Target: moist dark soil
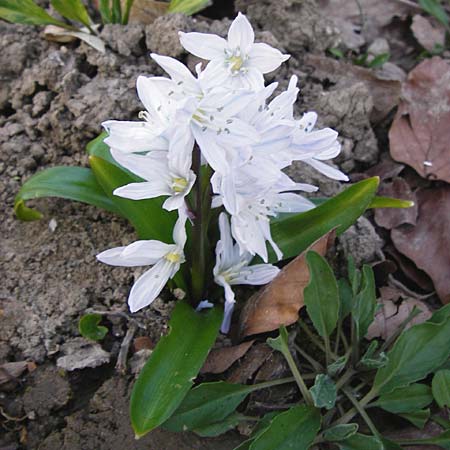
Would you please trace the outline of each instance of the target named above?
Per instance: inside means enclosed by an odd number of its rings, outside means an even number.
[[[174,434],[159,429],[138,441],[134,439],[128,416],[128,400],[133,379],[148,351],[130,348],[129,369],[121,373],[114,369],[120,345],[131,323],[119,314],[105,316],[104,323],[111,331],[101,344],[88,344],[80,338],[77,326],[79,318],[88,310],[127,311],[125,298],[136,274],[128,269],[113,268],[97,263],[95,255],[106,248],[129,243],[135,239],[134,231],[125,221],[113,215],[82,204],[58,199],[47,199],[28,203],[44,213],[42,221],[18,222],[13,213],[14,197],[23,183],[36,172],[57,165],[87,166],[86,144],[101,132],[101,122],[107,119],[134,120],[141,108],[134,85],[139,74],[162,75],[149,56],[150,51],[179,58],[193,68],[199,60],[185,54],[178,41],[177,30],[207,32],[225,35],[236,11],[246,12],[257,30],[256,38],[293,55],[275,76],[283,89],[293,73],[299,77],[301,92],[296,111],[317,110],[321,124],[336,128],[341,136],[343,151],[336,163],[347,173],[362,173],[386,156],[386,124],[371,122],[374,100],[367,86],[356,80],[338,89],[333,75],[321,77],[305,61],[307,54],[323,55],[339,41],[339,31],[321,12],[314,0],[237,0],[235,5],[224,1],[207,11],[208,17],[162,16],[152,24],[106,25],[100,33],[108,46],[104,55],[83,43],[61,44],[45,41],[40,28],[0,23],[0,205],[1,211],[0,362],[31,361],[26,371],[0,387],[0,449],[80,450],[197,449],[231,450],[243,439],[236,431],[215,439],[204,439],[188,433]],[[351,251],[358,263],[374,261],[384,242],[369,218],[362,217],[339,241],[338,247],[343,256]],[[135,336],[146,336],[155,344],[165,331],[173,301],[169,296],[135,316],[140,326]],[[342,185],[298,165],[290,168],[290,174],[299,180],[319,184],[322,195],[330,196],[344,189]]]

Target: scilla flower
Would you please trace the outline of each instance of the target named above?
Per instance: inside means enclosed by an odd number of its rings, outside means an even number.
[[[263,74],[271,72],[278,68],[283,62],[289,59],[290,55],[284,55],[278,50],[264,43],[254,43],[254,31],[248,20],[243,14],[239,13],[237,17],[233,22],[228,33],[228,41],[216,35],[200,33],[187,33],[179,32],[180,42],[185,49],[194,55],[211,62],[210,64],[222,74],[227,76],[227,80],[233,88],[249,88],[256,90],[264,88],[264,81]]]
[[[173,232],[173,236],[174,244],[169,244],[154,240],[141,240],[124,247],[118,247],[104,251],[97,256],[98,260],[109,265],[130,267],[151,265],[152,267],[143,274],[138,279],[134,284],[129,295],[128,301],[131,312],[135,312],[151,304],[158,296],[168,281],[177,273],[180,268],[181,264],[185,262],[184,249],[187,237],[185,227],[187,215],[180,211],[180,216],[175,225]]]
[[[232,291],[231,286],[244,284],[251,285],[262,285],[268,283],[278,274],[279,270],[277,267],[270,264],[261,264],[249,265],[254,256],[247,252],[241,253],[238,245],[233,243],[231,235],[229,222],[225,213],[221,213],[219,219],[220,239],[217,243],[216,248],[216,264],[214,268],[214,278],[215,282],[223,287],[225,292],[225,308],[224,317],[221,328],[222,333],[228,333],[230,326],[232,313],[234,308],[235,300],[234,292]]]

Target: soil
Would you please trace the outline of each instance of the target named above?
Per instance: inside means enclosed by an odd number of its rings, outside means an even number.
[[[128,416],[128,398],[136,369],[120,375],[114,367],[121,342],[130,324],[121,316],[109,315],[104,321],[112,331],[101,345],[79,344],[78,319],[89,309],[107,311],[126,311],[126,297],[134,278],[129,269],[111,268],[96,262],[95,255],[104,249],[134,241],[134,231],[125,221],[113,215],[82,204],[56,199],[28,202],[44,212],[44,219],[30,223],[17,221],[13,213],[14,197],[25,180],[38,171],[56,165],[87,165],[86,144],[99,134],[103,120],[136,118],[141,108],[135,92],[135,82],[138,75],[163,74],[148,56],[151,51],[180,58],[192,68],[199,60],[185,54],[178,42],[177,30],[208,32],[225,35],[234,13],[223,1],[222,12],[210,12],[210,18],[175,15],[162,16],[151,25],[105,26],[100,34],[109,45],[104,56],[83,43],[63,45],[46,41],[37,27],[12,25],[0,21],[0,203],[1,213],[0,362],[31,361],[35,364],[0,390],[0,449],[81,450],[149,449],[160,450],[206,449],[230,450],[243,439],[235,432],[216,439],[202,439],[192,434],[173,434],[160,429],[138,441],[134,439]],[[339,130],[344,150],[336,163],[347,172],[362,172],[377,163],[387,149],[378,142],[385,143],[386,129],[371,122],[373,99],[367,87],[358,80],[336,91],[336,82],[321,78],[304,62],[306,54],[322,55],[339,40],[339,31],[323,16],[314,0],[235,0],[235,11],[246,12],[257,30],[256,38],[293,55],[276,76],[283,88],[292,74],[298,75],[302,92],[296,111],[317,110],[321,123]],[[341,254],[353,253],[358,263],[374,261],[383,242],[370,219],[362,218],[338,241]],[[157,300],[154,308],[149,308],[135,316],[142,326],[137,333],[155,343],[164,332],[173,301]],[[289,173],[300,181],[318,184],[322,195],[331,196],[344,188],[341,184],[327,179],[300,165],[294,165]],[[80,368],[76,369],[66,357],[80,350],[84,351]],[[139,353],[132,356],[139,366]]]

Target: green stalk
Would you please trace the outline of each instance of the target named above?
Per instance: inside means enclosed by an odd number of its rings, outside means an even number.
[[[128,0],[126,1],[125,10],[122,19],[122,23],[123,25],[127,25],[129,20],[130,13],[134,0]]]
[[[119,24],[122,22],[121,4],[120,0],[112,0],[112,23]]]
[[[354,407],[345,413],[341,418],[336,421],[333,425],[345,424],[352,420],[353,418],[359,411]],[[377,391],[373,389],[371,389],[358,403],[359,407],[363,408],[372,400],[378,395]]]

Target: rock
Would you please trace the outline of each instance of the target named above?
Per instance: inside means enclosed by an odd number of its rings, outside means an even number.
[[[374,56],[378,56],[383,54],[390,53],[390,47],[388,41],[384,38],[379,37],[381,38],[376,38],[370,45],[367,50],[367,54]]]
[[[88,341],[83,338],[75,338],[64,343],[61,348],[61,352],[65,355],[57,358],[57,367],[61,368],[68,371],[72,371],[77,369],[92,368],[108,363],[110,359],[110,354],[102,349],[98,343]]]
[[[192,25],[192,19],[181,13],[164,15],[156,19],[153,23],[145,26],[146,43],[148,50],[159,54],[176,58],[180,57],[185,51],[179,41],[178,31],[190,31]]]
[[[101,37],[110,47],[121,55],[126,56],[134,55],[135,56],[142,56],[145,52],[142,45],[144,37],[144,26],[137,23],[133,23],[126,26],[119,24],[105,24],[101,33]]]
[[[375,260],[377,252],[382,248],[383,242],[376,232],[374,227],[368,219],[364,217],[360,217],[357,222],[341,235],[338,238],[339,245],[343,251],[346,258],[351,255],[354,259],[357,266],[361,266],[361,265]]]

